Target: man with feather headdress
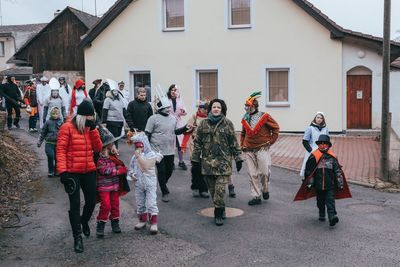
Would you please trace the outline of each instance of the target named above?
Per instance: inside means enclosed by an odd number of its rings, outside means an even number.
[[[279,125],[269,114],[258,110],[259,105],[257,98],[261,97],[261,92],[255,92],[248,97],[245,104],[245,108],[246,112],[242,120],[242,129],[240,143],[242,149],[246,160],[250,182],[250,186],[252,198],[248,203],[250,206],[261,204],[261,194],[264,200],[269,199],[269,190],[268,185],[270,176],[271,158],[269,149],[271,145],[275,143],[279,134]]]

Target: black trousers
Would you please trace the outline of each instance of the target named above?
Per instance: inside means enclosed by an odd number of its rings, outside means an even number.
[[[94,210],[96,202],[96,176],[95,172],[92,172],[84,174],[77,174],[71,173],[68,182],[64,183],[65,190],[68,194],[70,204],[69,217],[70,222],[74,237],[75,236],[80,235],[82,231],[81,228],[81,222],[88,222],[90,219]],[[83,209],[82,216],[80,216],[80,189],[82,189],[85,203]]]
[[[106,128],[112,133],[115,138],[117,138],[121,135],[123,124],[123,122],[111,122],[107,121]],[[118,149],[118,141],[113,142]]]
[[[12,125],[12,118],[13,108],[15,112],[14,125],[16,125],[19,123],[20,117],[20,108],[18,104],[12,103],[10,101],[6,101],[7,117],[7,126],[10,128]]]
[[[191,167],[191,173],[192,177],[191,182],[192,182],[191,187],[192,190],[199,190],[199,192],[207,192],[208,190],[208,188],[203,176],[201,172],[201,164],[198,164]]]
[[[336,215],[335,202],[334,190],[316,190],[317,206],[319,210],[319,216],[321,217],[325,217],[325,211],[327,210],[328,215],[328,219],[331,220],[334,215]]]
[[[168,191],[167,183],[170,177],[172,176],[174,164],[174,155],[166,155],[168,156],[164,156],[160,163],[156,163],[158,180],[160,187],[161,191],[163,195],[168,194],[169,194],[169,189]]]

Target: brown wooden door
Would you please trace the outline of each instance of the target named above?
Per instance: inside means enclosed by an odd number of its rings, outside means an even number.
[[[347,78],[347,129],[371,129],[371,116],[372,110],[371,106],[372,100],[372,75],[348,75]]]

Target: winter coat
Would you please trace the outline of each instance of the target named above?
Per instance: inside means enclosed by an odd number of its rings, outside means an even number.
[[[177,122],[177,128],[183,127],[185,124],[183,121],[182,117],[187,115],[186,108],[183,101],[182,101],[180,97],[177,97],[176,100],[176,104],[174,107],[174,101],[171,99],[169,99],[171,107],[170,108],[170,115],[171,115],[176,118]],[[181,135],[176,136],[178,137],[179,144],[183,143],[182,142],[183,136]]]
[[[89,90],[89,95],[93,102],[94,107],[97,114],[101,119],[102,116],[102,112],[104,101],[105,100],[107,91],[110,89],[103,84],[96,90],[96,88],[93,88]]]
[[[138,100],[140,99],[135,99],[128,104],[127,113],[127,123],[131,131],[135,131],[133,130],[136,129],[140,131],[144,131],[148,120],[153,114],[153,111],[151,105],[146,100],[144,101]]]
[[[51,119],[47,120],[41,130],[39,141],[40,145],[45,139],[46,143],[56,144],[57,138],[59,131],[60,128],[63,122],[61,118],[56,119],[55,121],[52,117]]]
[[[112,94],[110,90],[106,95],[107,95],[106,99],[104,100],[103,109],[103,123],[110,122],[124,122],[124,116],[126,109],[125,111],[124,103],[121,96],[115,97]]]
[[[348,198],[352,197],[343,171],[340,166],[336,157],[330,149],[325,154],[319,150],[315,150],[310,156],[306,165],[305,178],[298,192],[295,197],[294,201],[307,199],[316,196],[316,190],[334,190],[336,199]]]
[[[24,103],[27,105],[25,106],[37,107],[38,105],[36,92],[36,88],[31,86],[28,86],[26,89],[24,96]]]
[[[61,126],[57,140],[56,156],[57,160],[57,170],[60,174],[64,172],[79,173],[86,173],[96,171],[96,166],[93,157],[95,153],[99,153],[102,148],[102,144],[99,133],[97,129],[91,130],[87,127],[85,128],[84,133],[80,134],[74,124],[74,117],[72,121],[68,121]]]
[[[181,144],[181,148],[184,153],[188,147],[189,149],[189,153],[191,156],[193,149],[193,140],[196,138],[197,134],[197,127],[201,122],[202,121],[207,118],[207,115],[202,113],[198,111],[198,112],[190,117],[187,123],[188,125],[192,125],[195,128],[189,132],[185,133]]]
[[[242,161],[241,156],[241,151],[236,138],[233,124],[230,120],[223,116],[218,123],[214,125],[211,123],[209,117],[201,122],[197,129],[197,136],[194,141],[194,147],[191,160],[195,162],[201,162],[202,170],[203,175],[232,175],[232,160],[238,161]]]
[[[109,157],[105,157],[101,155],[100,156],[97,162],[97,190],[98,192],[102,192],[119,191],[119,179],[118,175],[119,175],[117,166]]]
[[[304,176],[305,166],[306,168],[306,163],[310,155],[310,153],[318,148],[317,144],[315,143],[318,139],[321,134],[329,135],[329,131],[327,127],[326,126],[320,127],[319,126],[312,123],[305,131],[303,138],[303,145],[306,144],[306,150],[303,161],[302,167],[300,171],[300,176]],[[308,151],[307,150],[311,148],[311,149],[312,150]]]
[[[13,83],[7,83],[2,86],[1,94],[5,99],[7,104],[8,103],[9,103],[13,105],[18,105],[18,101],[23,102],[21,97],[21,93],[17,85]]]

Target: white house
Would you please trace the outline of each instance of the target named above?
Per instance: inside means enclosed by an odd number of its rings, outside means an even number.
[[[341,132],[350,129],[372,129],[380,127],[381,105],[382,39],[344,29],[331,20],[306,0],[149,0],[119,0],[83,38],[79,46],[85,47],[85,74],[87,80],[110,77],[116,80],[125,80],[130,89],[139,81],[150,86],[159,84],[166,89],[173,82],[181,86],[184,100],[191,113],[195,112],[195,102],[200,98],[221,98],[227,101],[229,118],[234,122],[236,129],[240,131],[240,121],[243,115],[245,98],[253,91],[262,90],[261,110],[266,110],[280,123],[281,131],[300,132],[308,125],[316,111],[324,111],[331,131]],[[392,104],[400,102],[400,72],[392,72]],[[396,132],[400,134],[400,111],[391,105]],[[400,57],[400,43],[391,42],[391,61]]]

